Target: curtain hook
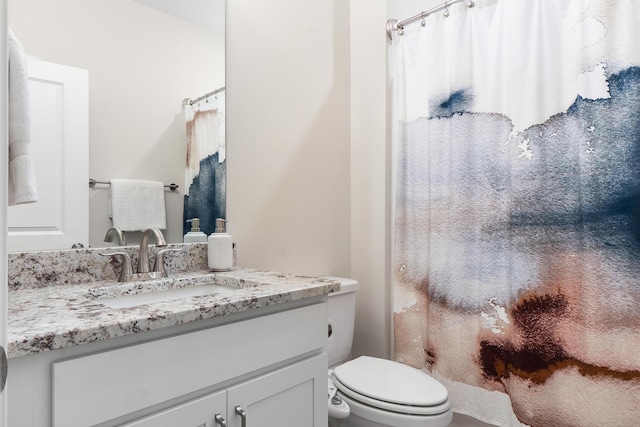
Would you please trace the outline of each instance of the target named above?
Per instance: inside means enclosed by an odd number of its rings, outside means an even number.
[[[424,27],[426,26],[425,15],[425,14],[423,11],[421,14],[422,21],[421,19],[421,26]]]
[[[467,5],[469,9],[470,8],[472,8],[476,5],[475,4],[473,0],[470,0]]]
[[[445,4],[444,9],[444,14],[443,12],[444,17],[449,17],[448,4]]]

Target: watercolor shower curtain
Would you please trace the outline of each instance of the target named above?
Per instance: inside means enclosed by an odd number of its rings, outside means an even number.
[[[634,0],[478,0],[472,9],[464,2],[449,7],[449,17],[437,14],[407,28],[391,42],[389,58],[394,104],[394,174],[393,279],[395,360],[428,371],[448,387],[456,411],[502,426],[634,426],[640,424],[640,1]]]
[[[195,218],[199,218],[201,231],[208,235],[214,232],[216,218],[226,218],[226,173],[225,150],[226,146],[225,123],[225,92],[221,91],[193,104],[184,104],[187,141],[187,156],[185,178],[185,194],[184,198],[183,227],[185,233],[191,230],[191,224],[185,221]]]

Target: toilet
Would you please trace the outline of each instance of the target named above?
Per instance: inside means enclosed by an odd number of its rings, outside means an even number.
[[[328,389],[329,427],[444,427],[450,424],[453,416],[447,389],[435,379],[423,372],[406,365],[389,360],[365,356],[347,361],[350,357],[354,329],[355,311],[355,295],[359,283],[351,279],[332,277],[325,277],[341,282],[341,290],[329,294],[328,305],[328,345],[329,367]]]

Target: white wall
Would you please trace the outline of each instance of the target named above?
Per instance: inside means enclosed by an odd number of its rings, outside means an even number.
[[[387,0],[387,17],[390,19],[396,19],[400,21],[404,20],[429,9],[444,3],[444,0]],[[418,23],[411,25],[420,25]]]
[[[390,151],[387,119],[387,66],[386,57],[388,45],[385,32],[387,18],[402,20],[442,3],[442,0],[351,0],[351,128],[352,226],[351,230],[352,240],[351,267],[352,277],[358,280],[361,286],[357,296],[356,327],[354,341],[354,356],[364,354],[386,357],[392,357],[392,328],[390,315],[392,296],[390,290],[390,227],[391,223],[390,198]]]
[[[311,0],[234,0],[227,2],[227,195],[228,230],[238,243],[238,263],[242,266],[311,275],[350,275],[350,225],[349,20],[348,2],[340,0],[323,1]]]
[[[181,103],[184,98],[194,98],[224,85],[224,36],[129,0],[9,0],[9,24],[22,42],[28,55],[47,61],[88,69],[90,84],[90,146],[89,173],[94,179],[127,178],[158,180],[180,185],[180,191],[166,193],[168,228],[165,234],[170,242],[182,241],[182,223],[184,176],[186,157],[186,137]],[[107,216],[107,189],[103,185],[90,190],[90,245],[105,246],[102,240],[111,222]]]
[[[385,31],[386,15],[386,0],[351,0],[351,164],[352,206],[351,229],[352,242],[351,261],[351,276],[359,282],[353,352],[353,356],[368,355],[387,358],[391,356],[390,342],[389,295],[388,279],[389,265],[389,215],[387,185],[388,179],[387,165],[386,120],[386,39]]]
[[[388,146],[386,142],[386,0],[353,0],[349,3],[285,0],[262,2],[236,0],[227,3],[227,68],[228,209],[229,231],[238,243],[239,265],[305,274],[328,274],[352,277],[360,281],[353,355],[367,354],[384,357],[391,356],[388,277],[389,269]],[[411,14],[419,12],[423,4],[415,7]]]

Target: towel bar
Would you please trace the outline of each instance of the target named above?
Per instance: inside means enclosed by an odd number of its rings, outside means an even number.
[[[97,184],[101,184],[110,185],[110,183],[106,181],[98,181],[90,177],[89,182],[89,187],[93,187]],[[176,184],[174,183],[170,183],[172,184],[164,185],[165,188],[169,188],[172,191],[174,191],[180,187]]]

